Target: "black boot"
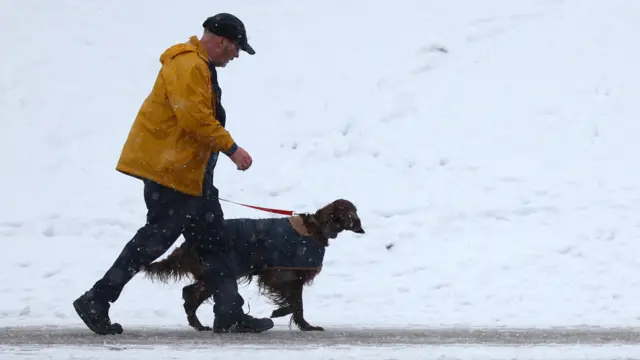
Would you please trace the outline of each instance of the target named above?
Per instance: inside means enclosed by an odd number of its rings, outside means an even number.
[[[118,323],[111,323],[108,312],[110,307],[110,303],[96,297],[92,291],[87,291],[73,302],[73,305],[77,313],[89,329],[100,335],[110,335],[121,334],[123,330],[122,326]]]
[[[246,314],[242,314],[236,322],[231,324],[221,319],[221,317],[216,316],[213,326],[213,331],[216,333],[258,333],[266,331],[274,327],[274,322],[268,318],[255,318]]]

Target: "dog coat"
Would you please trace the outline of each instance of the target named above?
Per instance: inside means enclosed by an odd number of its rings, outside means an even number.
[[[225,219],[225,230],[233,244],[238,267],[239,274],[243,275],[256,272],[270,268],[317,270],[322,267],[325,251],[325,247],[312,237],[298,234],[293,228],[287,218],[248,219],[242,218],[238,219]]]

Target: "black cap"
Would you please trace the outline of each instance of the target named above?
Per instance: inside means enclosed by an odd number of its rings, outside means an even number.
[[[255,55],[255,50],[249,45],[245,27],[241,20],[229,13],[220,13],[206,19],[202,25],[205,30],[220,36],[227,38],[237,44],[241,50],[245,51],[251,55]]]

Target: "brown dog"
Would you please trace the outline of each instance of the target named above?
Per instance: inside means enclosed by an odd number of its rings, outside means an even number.
[[[250,283],[254,276],[258,276],[258,286],[262,294],[268,297],[278,308],[272,312],[272,318],[293,314],[291,320],[303,331],[323,331],[323,328],[310,325],[304,318],[303,313],[302,291],[321,271],[325,251],[330,239],[336,238],[339,233],[346,230],[364,234],[356,208],[350,201],[339,199],[311,214],[303,214],[280,218],[252,219],[225,219],[226,232],[234,247],[239,274],[238,280]],[[143,270],[150,279],[166,282],[171,278],[176,281],[185,276],[190,276],[195,282],[183,288],[184,307],[189,325],[199,331],[211,331],[211,327],[204,327],[195,313],[201,304],[212,296],[211,291],[206,288],[200,267],[200,259],[197,253],[184,242],[164,260],[154,262]]]

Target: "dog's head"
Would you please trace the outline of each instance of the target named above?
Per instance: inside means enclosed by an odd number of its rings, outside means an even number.
[[[321,229],[319,229],[326,238],[331,239],[336,238],[339,233],[345,230],[360,234],[366,233],[362,227],[361,221],[358,215],[356,206],[350,201],[342,199],[338,199],[318,210],[314,215]]]

